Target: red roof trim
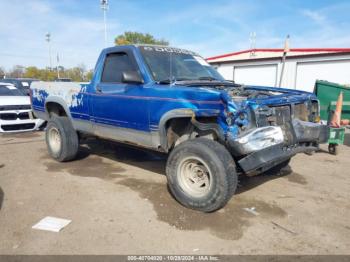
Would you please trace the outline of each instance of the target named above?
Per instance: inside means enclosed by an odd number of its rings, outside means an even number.
[[[241,54],[245,53],[256,52],[283,52],[284,50],[285,49],[277,48],[267,48],[263,49],[253,49],[245,50],[237,52],[230,53],[217,56],[210,57],[205,60],[212,60],[227,57]],[[290,49],[290,52],[350,52],[350,48],[296,48],[292,49]]]

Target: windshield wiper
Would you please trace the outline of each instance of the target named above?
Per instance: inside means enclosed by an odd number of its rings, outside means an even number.
[[[171,82],[171,80],[169,79],[164,79],[162,80],[156,81],[157,84],[170,84]]]
[[[199,77],[198,80],[209,80],[210,81],[219,80],[219,79],[209,76],[205,76],[203,77]]]
[[[171,80],[168,78],[169,79],[165,79],[161,80],[155,82],[158,84],[172,84],[176,83],[180,81],[187,81],[192,79],[184,78],[179,78]]]

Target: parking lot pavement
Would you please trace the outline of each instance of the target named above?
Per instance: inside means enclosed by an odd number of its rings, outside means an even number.
[[[340,154],[336,157],[324,151],[310,156],[301,153],[291,160],[291,170],[286,170],[280,175],[267,174],[249,178],[241,178],[238,191],[225,208],[215,213],[205,214],[183,208],[168,194],[164,172],[166,157],[148,152],[100,141],[92,140],[82,147],[77,160],[67,163],[57,163],[48,156],[42,132],[0,136],[0,254],[238,254],[350,254],[350,227],[349,223],[350,211],[350,149],[349,144],[340,147]],[[30,227],[46,216],[52,216],[73,220],[68,226],[58,233],[35,230]],[[243,210],[249,208],[257,213]]]

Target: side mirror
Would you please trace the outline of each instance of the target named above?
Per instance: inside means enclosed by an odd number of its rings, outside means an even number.
[[[139,73],[137,72],[139,71],[123,71],[122,74],[122,82],[125,83],[143,84],[144,82]]]

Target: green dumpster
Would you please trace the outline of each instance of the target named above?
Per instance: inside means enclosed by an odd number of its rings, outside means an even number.
[[[335,106],[339,95],[342,90],[343,94],[343,103],[341,119],[350,119],[350,87],[345,86],[330,82],[321,80],[317,80],[315,84],[314,92],[319,100],[320,102],[320,115],[321,119],[327,121],[329,116],[329,113],[333,110],[335,110]]]
[[[344,143],[345,129],[346,128],[336,128],[330,127],[329,129],[328,142],[329,146],[328,147],[329,153],[336,155],[338,154],[338,148],[337,146]]]

